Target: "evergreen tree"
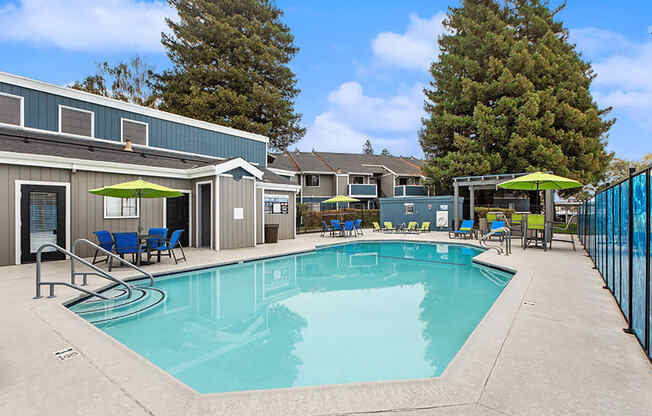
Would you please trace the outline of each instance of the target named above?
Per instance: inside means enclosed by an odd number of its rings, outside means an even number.
[[[172,34],[162,34],[162,41],[174,66],[157,77],[155,88],[162,100],[160,108],[163,110],[268,136],[272,147],[277,150],[283,150],[303,137],[306,129],[300,126],[301,115],[294,112],[294,100],[300,91],[296,87],[297,82],[293,73],[287,65],[298,51],[289,28],[281,21],[282,11],[273,5],[272,0],[167,0],[178,11],[178,19],[166,19]]]
[[[506,0],[503,8],[494,0],[464,0],[460,8],[450,8],[444,23],[449,32],[439,39],[440,56],[429,68],[434,79],[424,91],[426,95],[425,108],[427,114],[420,132],[420,143],[429,161],[425,167],[437,190],[450,192],[452,184],[451,178],[457,176],[547,170],[588,183],[598,180],[606,169],[612,156],[605,151],[607,132],[616,120],[604,118],[612,108],[599,109],[588,90],[595,76],[590,64],[583,61],[573,45],[568,42],[568,32],[555,17],[564,5],[552,11],[545,0]]]
[[[384,156],[391,156],[391,155],[390,151],[386,148],[384,148],[382,149],[380,154]]]
[[[140,105],[155,107],[156,103],[156,99],[152,92],[151,85],[153,74],[153,67],[145,63],[140,57],[136,56],[127,62],[122,61],[118,64],[112,65],[106,61],[97,65],[97,74],[88,76],[82,81],[77,81],[70,86],[71,88]]]
[[[375,153],[374,152],[373,148],[369,139],[368,139],[364,142],[363,146],[362,153],[365,154],[371,155]]]

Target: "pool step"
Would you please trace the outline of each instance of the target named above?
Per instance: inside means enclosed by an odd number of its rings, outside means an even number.
[[[156,288],[150,287],[132,287],[131,296],[127,298],[127,292],[120,293],[119,290],[109,294],[113,298],[109,300],[104,300],[90,299],[73,306],[70,309],[90,322],[96,324],[116,321],[123,318],[132,317],[145,312],[151,310],[162,303],[166,296],[164,292]]]

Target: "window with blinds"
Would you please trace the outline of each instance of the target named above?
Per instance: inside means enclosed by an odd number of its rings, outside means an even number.
[[[0,123],[21,126],[23,122],[22,119],[22,97],[5,94],[0,93]]]
[[[94,112],[83,110],[60,106],[60,132],[76,135],[89,137],[93,137]]]
[[[122,198],[104,197],[104,218],[137,218],[139,214],[138,211],[138,202],[136,198]]]
[[[147,123],[124,119],[122,119],[121,132],[122,130],[122,141],[125,142],[128,140],[134,144],[148,146],[148,125]]]

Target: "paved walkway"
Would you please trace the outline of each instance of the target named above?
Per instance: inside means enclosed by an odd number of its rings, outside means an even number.
[[[0,415],[103,415],[298,414],[363,414],[375,411],[379,414],[421,416],[438,415],[651,415],[652,409],[652,366],[633,336],[621,332],[625,323],[614,301],[582,251],[574,252],[564,245],[547,252],[515,248],[512,256],[506,257],[487,252],[479,256],[480,260],[512,268],[520,271],[447,371],[437,382],[393,383],[397,396],[383,394],[386,383],[278,391],[263,396],[246,393],[200,396],[60,306],[62,302],[77,295],[70,290],[57,287],[57,299],[34,300],[34,265],[0,267]],[[309,249],[330,240],[311,235],[273,245],[215,253],[207,250],[187,250],[192,265],[211,264]],[[45,265],[44,277],[65,280],[67,269],[65,261]],[[52,352],[73,346],[82,355],[72,360],[58,361]],[[403,238],[448,241],[445,233],[431,233]],[[157,272],[186,268],[189,264],[174,266],[160,263],[147,270]],[[390,235],[368,233],[364,239],[390,239]],[[105,283],[92,277],[91,286],[96,287]]]

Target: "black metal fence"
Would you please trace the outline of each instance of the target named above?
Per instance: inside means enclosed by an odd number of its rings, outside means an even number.
[[[650,345],[652,336],[652,312],[650,308],[652,294],[650,290],[651,258],[652,253],[650,235],[652,225],[650,221],[651,203],[651,166],[639,172],[631,172],[628,178],[600,192],[581,206],[578,227],[578,236],[605,282],[605,286],[613,295],[628,323],[626,331],[635,335],[648,356],[652,361],[652,349]]]
[[[374,221],[379,222],[379,209],[363,209],[345,208],[338,210],[314,211],[310,211],[298,206],[297,213],[297,234],[305,233],[318,232],[322,230],[322,220],[329,224],[333,220],[340,220],[344,221],[361,219],[361,227],[366,228],[371,228]]]

